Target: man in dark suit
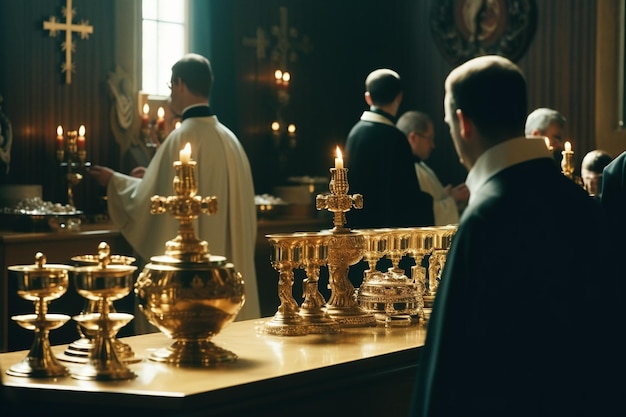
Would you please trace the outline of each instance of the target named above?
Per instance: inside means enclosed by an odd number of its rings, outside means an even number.
[[[363,194],[363,208],[346,213],[348,227],[355,228],[429,226],[434,224],[433,203],[431,195],[421,191],[414,166],[412,152],[404,134],[395,125],[396,117],[403,95],[401,79],[397,73],[389,69],[377,69],[368,75],[365,84],[365,100],[370,107],[350,131],[346,145],[346,157],[350,192]]]
[[[469,171],[466,182],[471,196],[449,251],[428,328],[426,344],[421,356],[412,409],[413,416],[594,416],[621,415],[625,410],[614,401],[620,389],[606,382],[624,377],[618,373],[609,374],[617,369],[618,348],[614,315],[615,299],[603,252],[607,234],[601,207],[581,188],[560,173],[542,139],[525,139],[524,132],[527,102],[526,81],[519,68],[506,58],[491,55],[473,59],[451,71],[445,82],[445,119],[461,161]]]

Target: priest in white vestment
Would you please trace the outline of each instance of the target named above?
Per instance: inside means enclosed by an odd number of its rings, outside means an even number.
[[[260,318],[260,310],[254,261],[254,251],[257,229],[253,182],[248,158],[241,144],[234,134],[213,115],[208,104],[213,77],[209,60],[197,54],[188,54],[172,67],[170,106],[173,114],[183,116],[181,125],[170,133],[166,140],[160,145],[141,178],[125,175],[105,167],[95,166],[90,171],[99,184],[107,186],[108,210],[112,220],[137,253],[146,261],[165,252],[165,243],[177,236],[179,222],[167,213],[156,215],[150,213],[152,195],[169,196],[176,195],[173,186],[175,174],[173,163],[179,159],[180,152],[188,142],[191,148],[191,159],[196,162],[197,195],[202,197],[217,196],[217,214],[210,215],[200,214],[193,224],[197,238],[207,241],[210,254],[225,256],[242,275],[245,283],[245,303],[236,320]]]
[[[435,146],[434,141],[434,127],[431,117],[424,113],[415,111],[407,111],[398,119],[396,126],[406,135],[415,159],[415,167],[421,190],[433,196],[433,205],[435,226],[459,223],[460,212],[465,206],[469,198],[469,191],[465,184],[461,184],[454,187],[450,185],[443,186],[434,172],[425,162],[429,157]]]

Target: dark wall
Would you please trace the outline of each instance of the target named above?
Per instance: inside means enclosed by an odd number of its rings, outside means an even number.
[[[214,64],[216,84],[212,97],[212,106],[220,119],[238,134],[249,155],[258,192],[268,192],[288,175],[328,175],[336,145],[343,145],[349,130],[366,107],[363,97],[364,78],[371,70],[381,67],[393,68],[401,74],[407,87],[401,110],[417,109],[431,113],[436,124],[436,148],[429,162],[445,183],[461,182],[467,172],[459,163],[443,120],[443,81],[452,67],[440,54],[430,34],[430,8],[434,0],[348,1],[322,0],[304,2],[296,0],[194,0],[198,7],[192,15],[191,50],[207,55]],[[81,123],[86,125],[88,159],[96,163],[118,167],[120,151],[112,137],[109,121],[110,98],[106,85],[107,74],[115,68],[113,38],[116,20],[112,1],[73,0],[77,21],[84,19],[94,26],[94,33],[86,40],[76,39],[76,71],[70,85],[66,85],[60,71],[61,59],[60,37],[50,38],[42,23],[52,15],[61,18],[62,0],[22,0],[0,4],[0,92],[4,97],[3,111],[13,122],[14,136],[11,170],[4,183],[43,183],[45,199],[64,202],[65,190],[54,156],[54,137],[57,124],[76,130]],[[595,24],[596,1],[582,0],[538,0],[538,26],[534,39],[519,63],[528,78],[531,107],[550,106],[561,110],[568,119],[567,134],[571,137],[578,162],[586,151],[594,148]],[[276,64],[270,57],[259,61],[254,48],[243,45],[243,37],[254,37],[259,27],[269,33],[271,27],[279,24],[279,9],[282,5],[288,8],[288,26],[298,30],[298,39],[308,35],[312,48],[306,53],[299,52],[297,62],[288,64],[292,75],[289,105],[282,111],[298,127],[295,147],[276,146],[268,128],[276,113],[276,89],[273,74]],[[97,210],[103,190],[87,179],[77,187],[77,205],[88,210]]]

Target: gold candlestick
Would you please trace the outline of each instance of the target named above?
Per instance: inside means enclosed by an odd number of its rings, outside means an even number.
[[[565,176],[571,179],[574,179],[574,167],[572,161],[574,153],[571,148],[571,144],[569,141],[564,143],[564,151],[561,152],[563,157],[561,162],[562,172]]]
[[[364,236],[345,227],[345,213],[352,208],[363,208],[363,198],[361,194],[348,195],[349,185],[347,179],[348,168],[330,168],[331,178],[329,186],[331,194],[325,195],[317,195],[316,200],[316,206],[317,210],[326,209],[334,213],[334,227],[331,231],[332,234],[328,242],[328,252],[329,286],[331,290],[331,295],[326,305],[326,312],[343,327],[356,327],[376,324],[374,316],[365,312],[356,301],[354,287],[348,278],[348,268],[361,260],[366,249],[366,242]]]
[[[89,162],[86,162],[86,151],[84,148],[84,126],[81,126],[81,132],[75,131],[68,131],[66,139],[62,135],[62,131],[60,127],[57,138],[57,145],[56,156],[61,168],[65,169],[65,179],[67,183],[67,197],[68,205],[75,207],[73,190],[75,186],[81,182],[83,178],[83,170],[91,165]],[[79,140],[81,141],[79,147]]]

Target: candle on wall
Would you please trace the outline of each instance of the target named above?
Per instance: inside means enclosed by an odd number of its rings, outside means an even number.
[[[282,82],[283,86],[287,87],[289,84],[291,77],[290,73],[286,71],[282,73]]]
[[[276,82],[276,84],[282,84],[283,74],[281,70],[277,69],[274,74]]]
[[[184,148],[180,151],[179,156],[179,161],[184,165],[188,164],[190,160],[191,150],[190,143],[187,143]]]
[[[344,168],[342,154],[340,149],[337,145],[336,152],[335,165],[335,169],[342,169]]]
[[[60,124],[57,128],[56,145],[57,149],[61,150],[64,148],[64,144],[63,129],[61,125]]]
[[[158,130],[162,131],[166,130],[165,129],[164,110],[163,107],[159,107],[157,113],[158,118],[157,119],[157,126]]]
[[[149,104],[147,103],[145,103],[143,107],[142,123],[142,127],[145,128],[147,128],[149,124]]]
[[[84,150],[85,148],[85,126],[83,125],[82,124],[79,128],[78,134],[79,134],[77,141],[78,150]]]

